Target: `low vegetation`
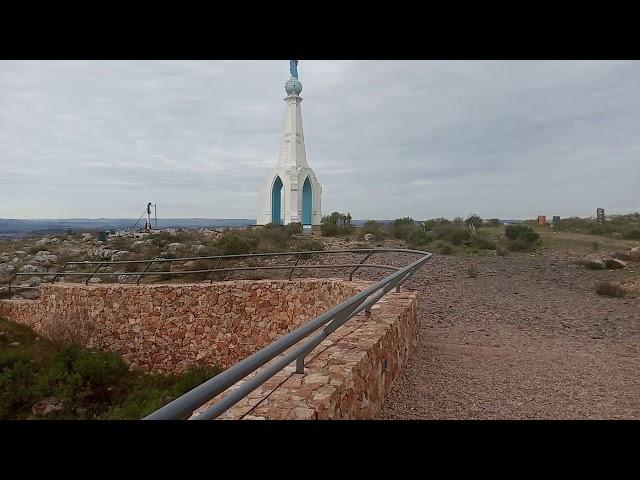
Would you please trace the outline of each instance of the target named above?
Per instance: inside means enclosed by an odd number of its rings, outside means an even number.
[[[0,319],[0,407],[0,419],[28,419],[32,418],[63,419],[140,419],[175,398],[190,390],[220,372],[220,368],[196,366],[182,375],[146,374],[129,369],[119,354],[88,349],[75,344],[54,343],[39,336],[27,327]],[[48,404],[49,412],[37,411],[45,409]]]
[[[535,232],[532,228],[524,225],[508,225],[505,229],[505,236],[507,243],[507,248],[512,251],[528,251],[533,249],[542,242],[539,234]]]
[[[332,237],[344,237],[349,236],[354,233],[355,228],[351,223],[352,219],[350,213],[345,214],[334,211],[331,215],[323,217],[321,223],[321,232],[323,236]]]
[[[637,212],[625,215],[612,215],[607,217],[605,223],[601,225],[594,219],[573,217],[562,219],[553,226],[554,231],[567,231],[597,235],[603,235],[616,237],[631,240],[640,240],[640,213]]]

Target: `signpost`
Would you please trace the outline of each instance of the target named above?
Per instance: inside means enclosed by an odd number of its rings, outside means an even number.
[[[603,225],[605,221],[605,217],[604,208],[597,208],[597,223],[601,225]]]

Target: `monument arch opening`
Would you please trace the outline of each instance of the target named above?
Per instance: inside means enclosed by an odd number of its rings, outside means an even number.
[[[313,196],[311,183],[309,177],[307,176],[304,183],[302,193],[302,225],[312,225],[312,214]]]
[[[278,225],[282,223],[283,216],[282,213],[282,203],[283,190],[282,192],[283,185],[282,181],[279,176],[276,176],[272,188],[272,213],[271,224]]]

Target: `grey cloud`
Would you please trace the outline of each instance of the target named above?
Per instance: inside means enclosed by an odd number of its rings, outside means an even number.
[[[462,215],[475,211],[486,217],[532,217],[538,214],[591,215],[597,206],[623,211],[638,210],[640,135],[640,62],[633,61],[301,61],[302,105],[308,159],[323,187],[323,211],[350,211],[355,218],[429,217]],[[282,123],[284,83],[288,78],[288,61],[0,61],[0,164],[3,181],[0,188],[0,217],[132,217],[148,200],[157,203],[163,215],[177,217],[256,217],[259,184],[277,159]]]

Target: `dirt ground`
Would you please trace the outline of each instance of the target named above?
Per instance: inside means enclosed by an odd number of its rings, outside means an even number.
[[[573,263],[578,252],[548,250],[538,254],[512,254],[507,257],[436,256],[407,283],[407,287],[420,291],[419,309],[421,328],[418,344],[389,394],[378,419],[640,419],[640,298],[603,298],[594,293],[596,282],[611,278],[620,278],[621,272],[587,270]],[[471,278],[467,272],[471,264],[478,268],[477,278]],[[634,274],[632,263],[623,275]]]

